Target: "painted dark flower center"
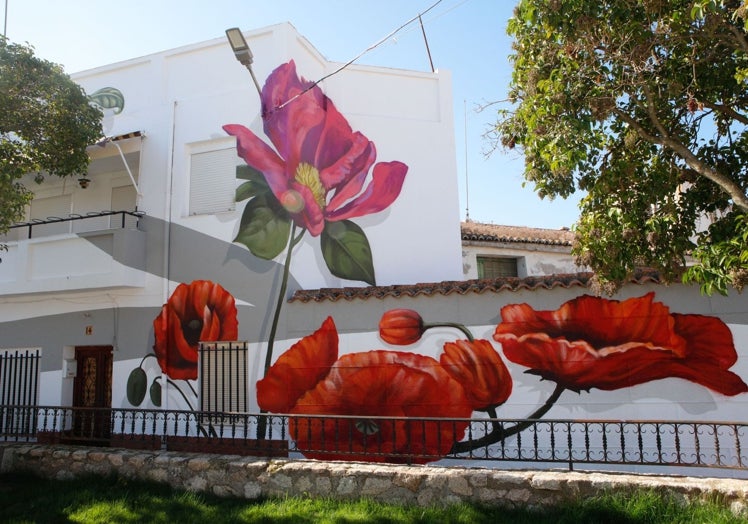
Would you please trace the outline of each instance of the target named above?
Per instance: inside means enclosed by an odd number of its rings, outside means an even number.
[[[361,433],[368,436],[378,433],[380,429],[378,424],[371,420],[358,420],[354,424],[357,430]]]
[[[195,346],[198,344],[200,335],[202,331],[203,325],[202,320],[198,319],[193,319],[182,323],[182,329],[185,339],[190,346]]]

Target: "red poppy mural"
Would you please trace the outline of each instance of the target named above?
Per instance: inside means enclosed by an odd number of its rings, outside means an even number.
[[[161,388],[160,377],[155,378],[149,389],[147,385],[147,375],[142,366],[148,357],[155,357],[167,381],[173,384],[192,410],[191,402],[173,380],[194,380],[198,378],[198,347],[200,341],[235,341],[238,337],[238,326],[237,311],[234,297],[219,284],[206,280],[196,280],[189,284],[181,283],[176,288],[153,322],[155,342],[153,347],[154,353],[147,354],[141,361],[140,365],[129,374],[127,385],[127,398],[131,405],[139,406],[145,398],[148,388],[152,402],[159,407],[161,403]]]
[[[581,296],[565,303],[556,311],[537,311],[526,304],[510,304],[501,309],[502,321],[495,330],[494,339],[501,343],[505,356],[511,361],[530,368],[530,372],[557,383],[567,389],[578,391],[593,388],[614,390],[669,377],[685,379],[726,395],[736,395],[748,391],[748,387],[743,380],[729,369],[738,360],[730,329],[718,318],[699,315],[671,313],[667,306],[654,300],[654,292],[640,297],[619,301],[590,296]]]
[[[379,350],[348,354],[337,359],[338,337],[332,318],[328,318],[316,332],[300,341],[283,354],[257,385],[258,403],[262,409],[299,415],[326,415],[321,418],[294,417],[290,423],[290,432],[298,447],[308,458],[395,462],[407,461],[421,463],[436,460],[449,452],[455,442],[463,438],[468,422],[458,420],[452,424],[442,424],[436,421],[409,421],[406,417],[468,418],[479,405],[503,403],[511,390],[511,379],[507,373],[472,370],[463,374],[454,368],[492,366],[497,364],[506,369],[489,341],[459,341],[451,348],[445,364],[427,356],[406,352]],[[333,435],[346,435],[345,448]],[[474,382],[470,376],[486,378]]]

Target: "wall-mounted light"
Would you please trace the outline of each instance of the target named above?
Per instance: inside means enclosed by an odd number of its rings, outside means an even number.
[[[78,182],[80,186],[82,189],[86,189],[89,185],[91,181],[91,180],[85,177],[82,177],[78,179]]]
[[[237,60],[248,69],[258,92],[261,96],[261,89],[252,69],[253,55],[246,41],[242,32],[239,28],[231,28],[226,30],[226,35]]]

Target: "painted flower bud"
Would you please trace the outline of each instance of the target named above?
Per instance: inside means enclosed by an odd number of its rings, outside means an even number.
[[[424,332],[424,325],[422,317],[415,311],[408,309],[393,309],[384,313],[379,324],[379,334],[382,340],[390,344],[397,345],[408,345],[416,342],[420,339]]]

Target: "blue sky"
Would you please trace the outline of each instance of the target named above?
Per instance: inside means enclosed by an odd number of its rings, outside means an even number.
[[[225,29],[236,26],[248,30],[287,21],[292,23],[328,60],[346,62],[434,4],[436,0],[131,0],[125,2],[103,2],[99,0],[2,0],[2,9],[7,4],[7,37],[14,42],[27,42],[34,46],[38,56],[60,64],[71,73],[196,42],[223,36]],[[511,72],[509,60],[511,41],[504,30],[516,2],[512,0],[443,0],[422,16],[434,67],[452,72],[461,218],[465,218],[467,196],[471,220],[499,224],[554,228],[571,226],[578,216],[577,199],[549,201],[539,199],[530,186],[522,188],[523,160],[517,152],[497,151],[487,159],[483,153],[489,145],[481,136],[495,119],[495,109],[474,110],[479,106],[505,98]],[[420,27],[416,21],[356,62],[363,64],[428,71],[431,67]],[[466,168],[469,189],[466,193]]]

